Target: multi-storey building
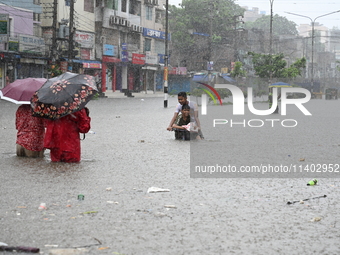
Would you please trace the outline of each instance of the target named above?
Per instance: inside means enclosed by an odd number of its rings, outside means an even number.
[[[41,7],[32,3],[5,0],[0,5],[0,88],[4,87],[6,83],[11,82],[18,78],[35,77],[44,77],[44,66],[46,66],[47,60],[45,57],[45,43],[41,37],[41,32],[39,18],[41,11]]]
[[[255,7],[254,7],[251,9],[248,8],[248,6],[242,6],[243,9],[245,9],[243,21],[246,22],[253,22],[265,15],[266,15],[266,12],[264,11],[259,11],[259,8]]]
[[[92,0],[77,1],[71,0],[67,1],[61,0],[41,0],[41,4],[44,9],[44,14],[41,20],[42,31],[46,44],[46,53],[50,60],[52,65],[58,64],[63,72],[70,71],[80,73],[88,73],[92,75],[95,75],[99,73],[101,69],[101,61],[97,61],[95,57],[95,24],[94,1]]]
[[[101,88],[104,93],[107,89],[126,91],[143,91],[160,89],[163,85],[161,67],[165,50],[164,11],[163,4],[164,0],[99,0],[95,1],[89,0],[80,1],[68,0],[40,0],[44,10],[44,16],[41,23],[43,32],[47,47],[47,53],[53,64],[59,64],[62,71],[70,71],[80,73],[86,73],[96,76],[100,81]]]
[[[127,91],[154,91],[162,87],[162,74],[160,71],[165,50],[164,11],[164,6],[165,0],[98,0],[96,3],[96,58],[102,60],[102,80],[103,90],[107,89]],[[110,82],[107,81],[110,76]]]

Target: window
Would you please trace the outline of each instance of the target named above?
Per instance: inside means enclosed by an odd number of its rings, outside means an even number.
[[[42,35],[41,31],[41,27],[40,24],[33,24],[33,35],[37,37],[41,37]]]
[[[158,10],[156,10],[155,13],[156,14],[155,17],[155,22],[158,23],[162,23],[162,11]]]
[[[129,13],[135,15],[140,16],[141,9],[141,5],[140,2],[139,2],[136,0],[130,0],[129,9]]]
[[[151,51],[151,39],[145,39],[144,52],[149,51]]]
[[[127,12],[127,0],[121,0],[121,11],[123,12]]]
[[[14,33],[13,35],[14,28],[12,27],[13,25],[13,18],[9,17],[9,21],[8,19],[9,25],[8,24],[9,31],[8,29],[7,33],[9,36],[14,36]]]
[[[94,13],[94,1],[92,0],[84,0],[84,11],[92,13]]]
[[[106,0],[106,7],[110,9],[117,10],[118,10],[118,0]]]
[[[36,13],[33,13],[33,21],[41,22],[40,21],[40,14]]]
[[[149,6],[146,6],[146,19],[148,20],[152,20],[152,10],[153,8]]]

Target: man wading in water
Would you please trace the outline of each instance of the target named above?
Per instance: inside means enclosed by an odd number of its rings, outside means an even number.
[[[186,105],[185,104],[189,105],[190,109],[190,114],[191,122],[195,122],[197,125],[198,129],[198,133],[202,140],[203,139],[204,139],[203,135],[201,131],[200,124],[198,117],[198,107],[196,103],[196,102],[187,100],[187,96],[186,92],[179,92],[178,95],[178,101],[179,103],[177,104],[175,112],[173,117],[167,129],[167,130],[172,131],[173,129],[173,125],[182,109],[182,105]]]

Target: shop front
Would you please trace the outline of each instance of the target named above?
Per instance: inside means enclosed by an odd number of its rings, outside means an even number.
[[[156,92],[157,82],[158,81],[157,76],[158,71],[160,71],[160,67],[158,57],[159,56],[153,55],[149,52],[146,52],[145,64],[142,69],[143,69],[143,81],[144,87],[143,85],[143,90],[147,92],[151,92],[155,93]]]
[[[102,66],[101,80],[102,84],[103,92],[104,92],[108,89],[113,91],[120,90],[121,90],[121,73],[122,71],[120,66],[118,65],[121,63],[121,59],[118,58],[118,46],[109,44],[103,44]]]
[[[101,76],[102,88],[102,92],[105,92],[107,88],[113,91],[120,90],[122,89],[121,75],[122,69],[120,65],[119,67],[119,63],[122,61],[118,58],[110,56],[103,56],[102,59],[102,71]],[[108,81],[112,81],[110,83],[110,85]]]
[[[45,68],[48,62],[47,59],[39,58],[20,58],[18,62],[16,63],[17,75],[17,79],[22,79],[31,77],[40,78],[44,77],[45,72]]]
[[[128,88],[130,91],[137,92],[144,90],[143,85],[143,75],[142,68],[145,64],[145,54],[142,54],[132,53],[132,59],[128,74]]]

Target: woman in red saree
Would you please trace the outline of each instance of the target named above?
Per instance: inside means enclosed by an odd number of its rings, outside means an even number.
[[[44,147],[50,150],[51,161],[56,162],[79,162],[81,158],[81,153],[80,138],[79,133],[87,133],[90,129],[90,124],[91,118],[89,117],[87,108],[68,115],[56,120],[46,120],[46,133],[44,143]]]
[[[27,104],[23,104],[17,109],[16,114],[16,120],[17,138],[16,142],[17,146],[16,152],[17,156],[26,157],[44,157],[44,136],[45,132],[44,125],[44,121],[42,118],[34,117],[32,116],[31,107]]]

